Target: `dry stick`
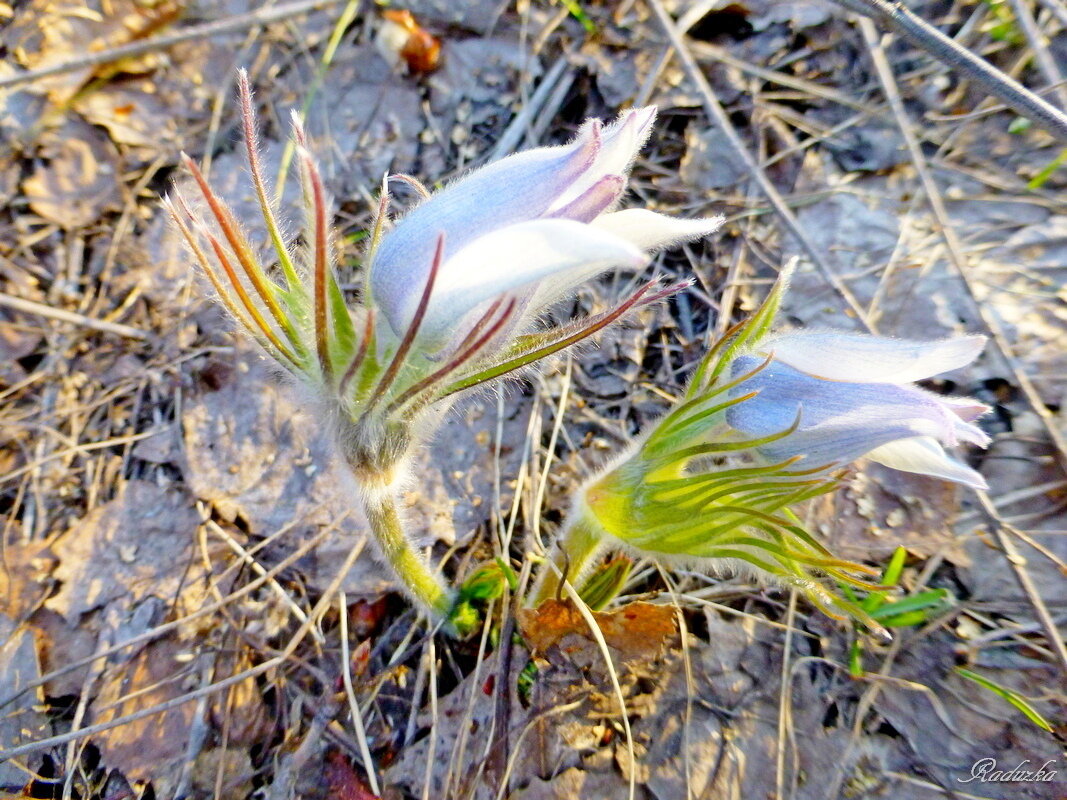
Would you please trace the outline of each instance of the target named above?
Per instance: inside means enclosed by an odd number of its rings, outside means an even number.
[[[141,55],[171,46],[189,40],[206,38],[258,25],[268,24],[337,4],[342,0],[305,0],[285,5],[267,8],[218,21],[193,26],[165,35],[82,56],[38,69],[0,77],[0,89],[35,81],[42,78],[65,73]]]
[[[1032,120],[1058,138],[1067,142],[1067,115],[994,67],[910,11],[900,3],[889,0],[832,0],[837,4],[868,18],[876,18],[902,37],[943,63],[965,73],[1019,114]]]
[[[992,335],[993,340],[1012,373],[1012,377],[1023,392],[1029,404],[1038,415],[1057,450],[1057,461],[1067,472],[1067,444],[1049,410],[1043,403],[1028,376],[1019,366],[1007,338],[996,317],[988,313],[976,295],[968,271],[965,257],[940,193],[916,138],[893,74],[873,23],[862,17],[859,22],[876,70],[918,173],[930,206],[940,228],[951,263],[958,274],[977,313]],[[1067,648],[1045,604],[1025,569],[1025,560],[1021,558],[999,520],[998,512],[984,491],[976,491],[980,503],[988,516],[999,544],[1010,564],[1023,591],[1027,596],[1045,629],[1050,645],[1056,653],[1062,667],[1067,674]]]
[[[126,325],[100,320],[78,313],[56,308],[52,306],[12,296],[4,293],[0,293],[0,306],[8,307],[18,311],[37,315],[63,322],[67,322],[91,329],[139,340],[144,340],[148,338],[148,332]]]
[[[689,78],[701,94],[705,111],[726,138],[776,212],[830,285],[837,291],[855,315],[870,332],[876,332],[874,327],[851,291],[830,267],[819,250],[800,226],[799,222],[773,184],[751,155],[734,127],[727,114],[675,27],[674,22],[664,8],[661,0],[649,0],[650,5],[667,35]]]

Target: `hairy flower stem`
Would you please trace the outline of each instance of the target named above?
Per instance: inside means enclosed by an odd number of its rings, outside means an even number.
[[[573,524],[569,526],[558,541],[552,555],[552,561],[560,572],[546,564],[540,571],[538,584],[531,596],[531,605],[536,607],[543,602],[560,594],[561,586],[560,573],[576,587],[580,587],[579,581],[586,575],[605,544],[603,531],[590,515],[582,514]]]
[[[428,614],[434,622],[447,618],[454,604],[454,593],[446,586],[439,574],[432,570],[424,557],[411,543],[405,535],[394,499],[386,489],[365,494],[363,505],[371,529],[378,544],[380,552],[406,591]]]

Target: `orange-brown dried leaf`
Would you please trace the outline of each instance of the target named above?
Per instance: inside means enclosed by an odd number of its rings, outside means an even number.
[[[655,657],[676,630],[675,612],[671,607],[641,602],[635,602],[609,612],[592,612],[607,644],[619,652],[623,661],[633,661]],[[593,636],[583,616],[570,600],[551,599],[541,604],[537,609],[520,609],[518,620],[523,637],[535,654],[542,654],[562,642],[565,653],[577,647],[585,650],[586,644],[576,645],[562,641],[573,634],[588,642],[594,642]]]

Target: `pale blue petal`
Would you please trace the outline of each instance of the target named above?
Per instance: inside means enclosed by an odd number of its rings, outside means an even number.
[[[420,295],[430,269],[439,235],[445,234],[445,260],[482,235],[516,223],[540,217],[593,164],[600,148],[599,124],[583,127],[583,133],[568,145],[530,150],[508,157],[476,170],[427,199],[407,214],[383,237],[370,268],[370,286],[374,303],[382,309],[395,331],[400,323],[401,311]]]
[[[539,282],[554,279],[580,283],[607,269],[615,267],[641,268],[648,262],[647,256],[625,240],[572,220],[539,219],[510,226],[478,238],[443,263],[419,333],[419,338],[429,342],[443,343],[482,304],[506,292],[522,300],[531,296]],[[397,330],[404,330],[409,325],[417,307],[417,299],[401,309]]]
[[[800,413],[800,425],[794,433],[761,449],[768,458],[778,460],[798,455],[805,456],[810,464],[847,463],[882,445],[901,439],[925,436],[953,445],[962,439],[978,443],[985,441],[985,435],[976,427],[964,422],[937,396],[912,386],[874,383],[851,383],[821,380],[775,360],[766,368],[739,386],[731,393],[735,396],[757,390],[759,395],[729,409],[727,422],[744,435],[755,438],[768,436],[788,429]],[[735,360],[732,370],[734,377],[750,371],[762,362],[757,356],[745,356]]]

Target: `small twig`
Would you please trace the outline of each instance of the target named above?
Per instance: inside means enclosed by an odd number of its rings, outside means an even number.
[[[893,0],[832,0],[837,4],[865,17],[876,19],[913,44],[943,63],[964,73],[1022,116],[1030,119],[1061,140],[1067,141],[1067,115],[931,25],[913,13],[902,4]]]
[[[37,315],[63,322],[67,322],[103,332],[111,333],[129,338],[140,340],[145,340],[149,338],[149,334],[145,331],[126,325],[96,319],[79,313],[56,308],[51,306],[20,298],[14,297],[5,293],[0,293],[0,306],[8,307],[18,311]]]
[[[137,56],[158,50],[189,40],[206,38],[258,25],[263,25],[286,19],[326,7],[338,4],[342,0],[304,0],[300,2],[263,9],[214,22],[193,26],[165,35],[85,55],[37,69],[0,77],[0,89],[35,81],[42,78],[74,71]]]

